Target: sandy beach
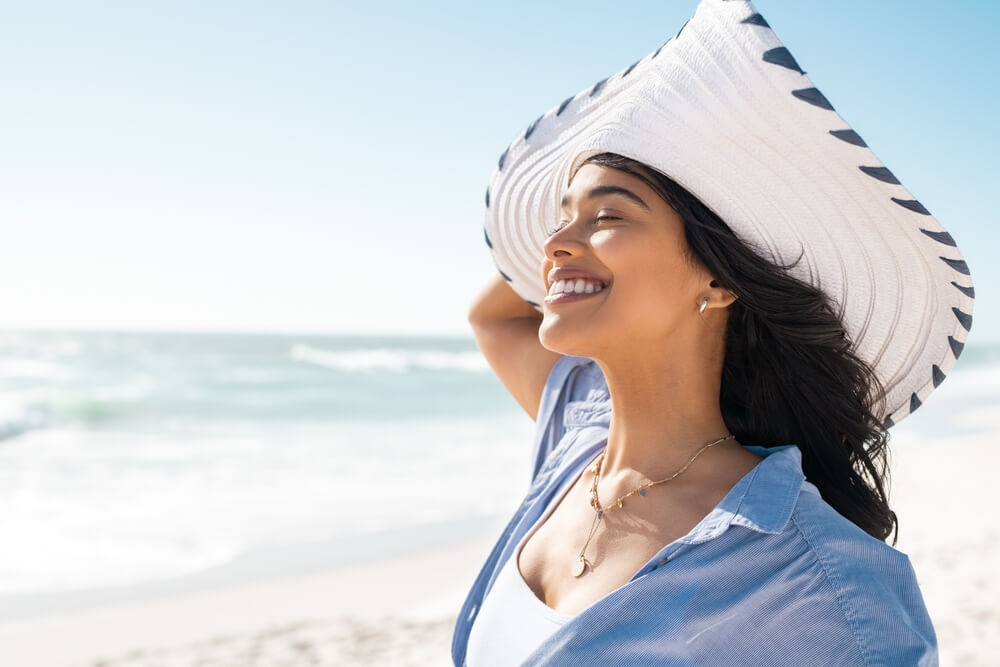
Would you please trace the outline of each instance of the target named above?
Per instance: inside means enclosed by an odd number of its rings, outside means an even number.
[[[166,597],[149,601],[114,605],[0,626],[0,654],[4,667],[106,666],[111,667],[213,665],[218,666],[285,665],[433,665],[449,663],[450,637],[459,604],[493,544],[491,539],[319,574],[281,579],[224,589]]]
[[[457,609],[493,542],[492,538],[322,573],[102,607],[0,625],[0,651],[4,665],[20,667],[139,667],[195,665],[222,667],[277,665],[450,665],[450,640]],[[897,548],[910,555],[938,634],[942,665],[989,665],[1000,652],[1000,583],[992,571],[1000,556],[1000,528],[990,515],[982,517],[978,509],[987,508],[993,473],[1000,460],[992,430],[907,445],[901,437],[893,440],[891,497],[901,525]]]

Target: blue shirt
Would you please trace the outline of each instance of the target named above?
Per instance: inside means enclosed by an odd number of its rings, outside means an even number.
[[[937,640],[908,556],[870,535],[835,511],[801,472],[801,451],[794,445],[745,447],[763,457],[688,534],[663,547],[624,584],[577,614],[535,649],[524,665],[880,665],[938,665]],[[610,415],[610,399],[601,369],[587,357],[563,356],[552,368],[540,401],[532,455],[532,479],[527,494],[502,533],[475,580],[457,617],[452,644],[453,664],[464,667],[469,631],[484,597],[520,539],[543,514],[555,491],[606,446]]]

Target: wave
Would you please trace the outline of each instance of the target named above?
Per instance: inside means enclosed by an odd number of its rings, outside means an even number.
[[[454,370],[468,372],[485,372],[489,370],[488,364],[479,352],[444,352],[420,350],[406,350],[395,348],[364,348],[341,351],[332,351],[302,344],[294,344],[289,351],[290,358],[297,361],[345,372],[358,372],[389,371],[401,373],[416,369],[443,370]]]
[[[44,360],[27,358],[0,359],[0,378],[6,379],[25,378],[38,379],[54,381],[63,381],[74,378],[77,374],[74,368]]]
[[[52,425],[56,420],[55,413],[51,405],[43,402],[35,403],[20,403],[7,400],[0,400],[0,441],[10,439],[28,431],[42,428]]]
[[[7,400],[0,403],[0,442],[14,438],[29,431],[64,425],[68,423],[97,424],[130,416],[142,416],[147,409],[142,404],[135,401],[112,400],[91,396],[76,396],[47,401],[21,402]]]
[[[72,388],[59,386],[37,387],[10,392],[0,397],[0,441],[11,439],[28,431],[64,425],[69,423],[94,424],[132,416],[140,417],[155,411],[156,406],[150,403],[149,398],[153,380],[147,375],[129,382],[113,386],[84,387]]]

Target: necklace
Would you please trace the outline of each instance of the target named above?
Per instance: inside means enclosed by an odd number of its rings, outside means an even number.
[[[603,460],[607,450],[602,451],[596,462],[590,467],[590,471],[595,473],[590,493],[590,503],[595,511],[595,518],[588,537],[577,559],[572,565],[571,572],[574,577],[579,577],[589,568],[594,567],[584,555],[588,545],[596,531],[597,525],[603,518],[605,513],[622,507],[625,499],[635,494],[645,496],[647,488],[672,480],[684,472],[701,453],[710,447],[735,437],[733,434],[729,434],[701,447],[689,460],[686,464],[671,476],[661,480],[643,483],[637,488],[622,496],[605,508],[601,506],[597,495],[597,488],[600,476]]]

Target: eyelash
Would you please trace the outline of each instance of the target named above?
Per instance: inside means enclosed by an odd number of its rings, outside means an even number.
[[[604,220],[616,220],[621,218],[614,216],[599,216],[594,220],[597,222]],[[558,227],[554,229],[548,230],[548,235],[551,236],[562,229],[564,227]]]

